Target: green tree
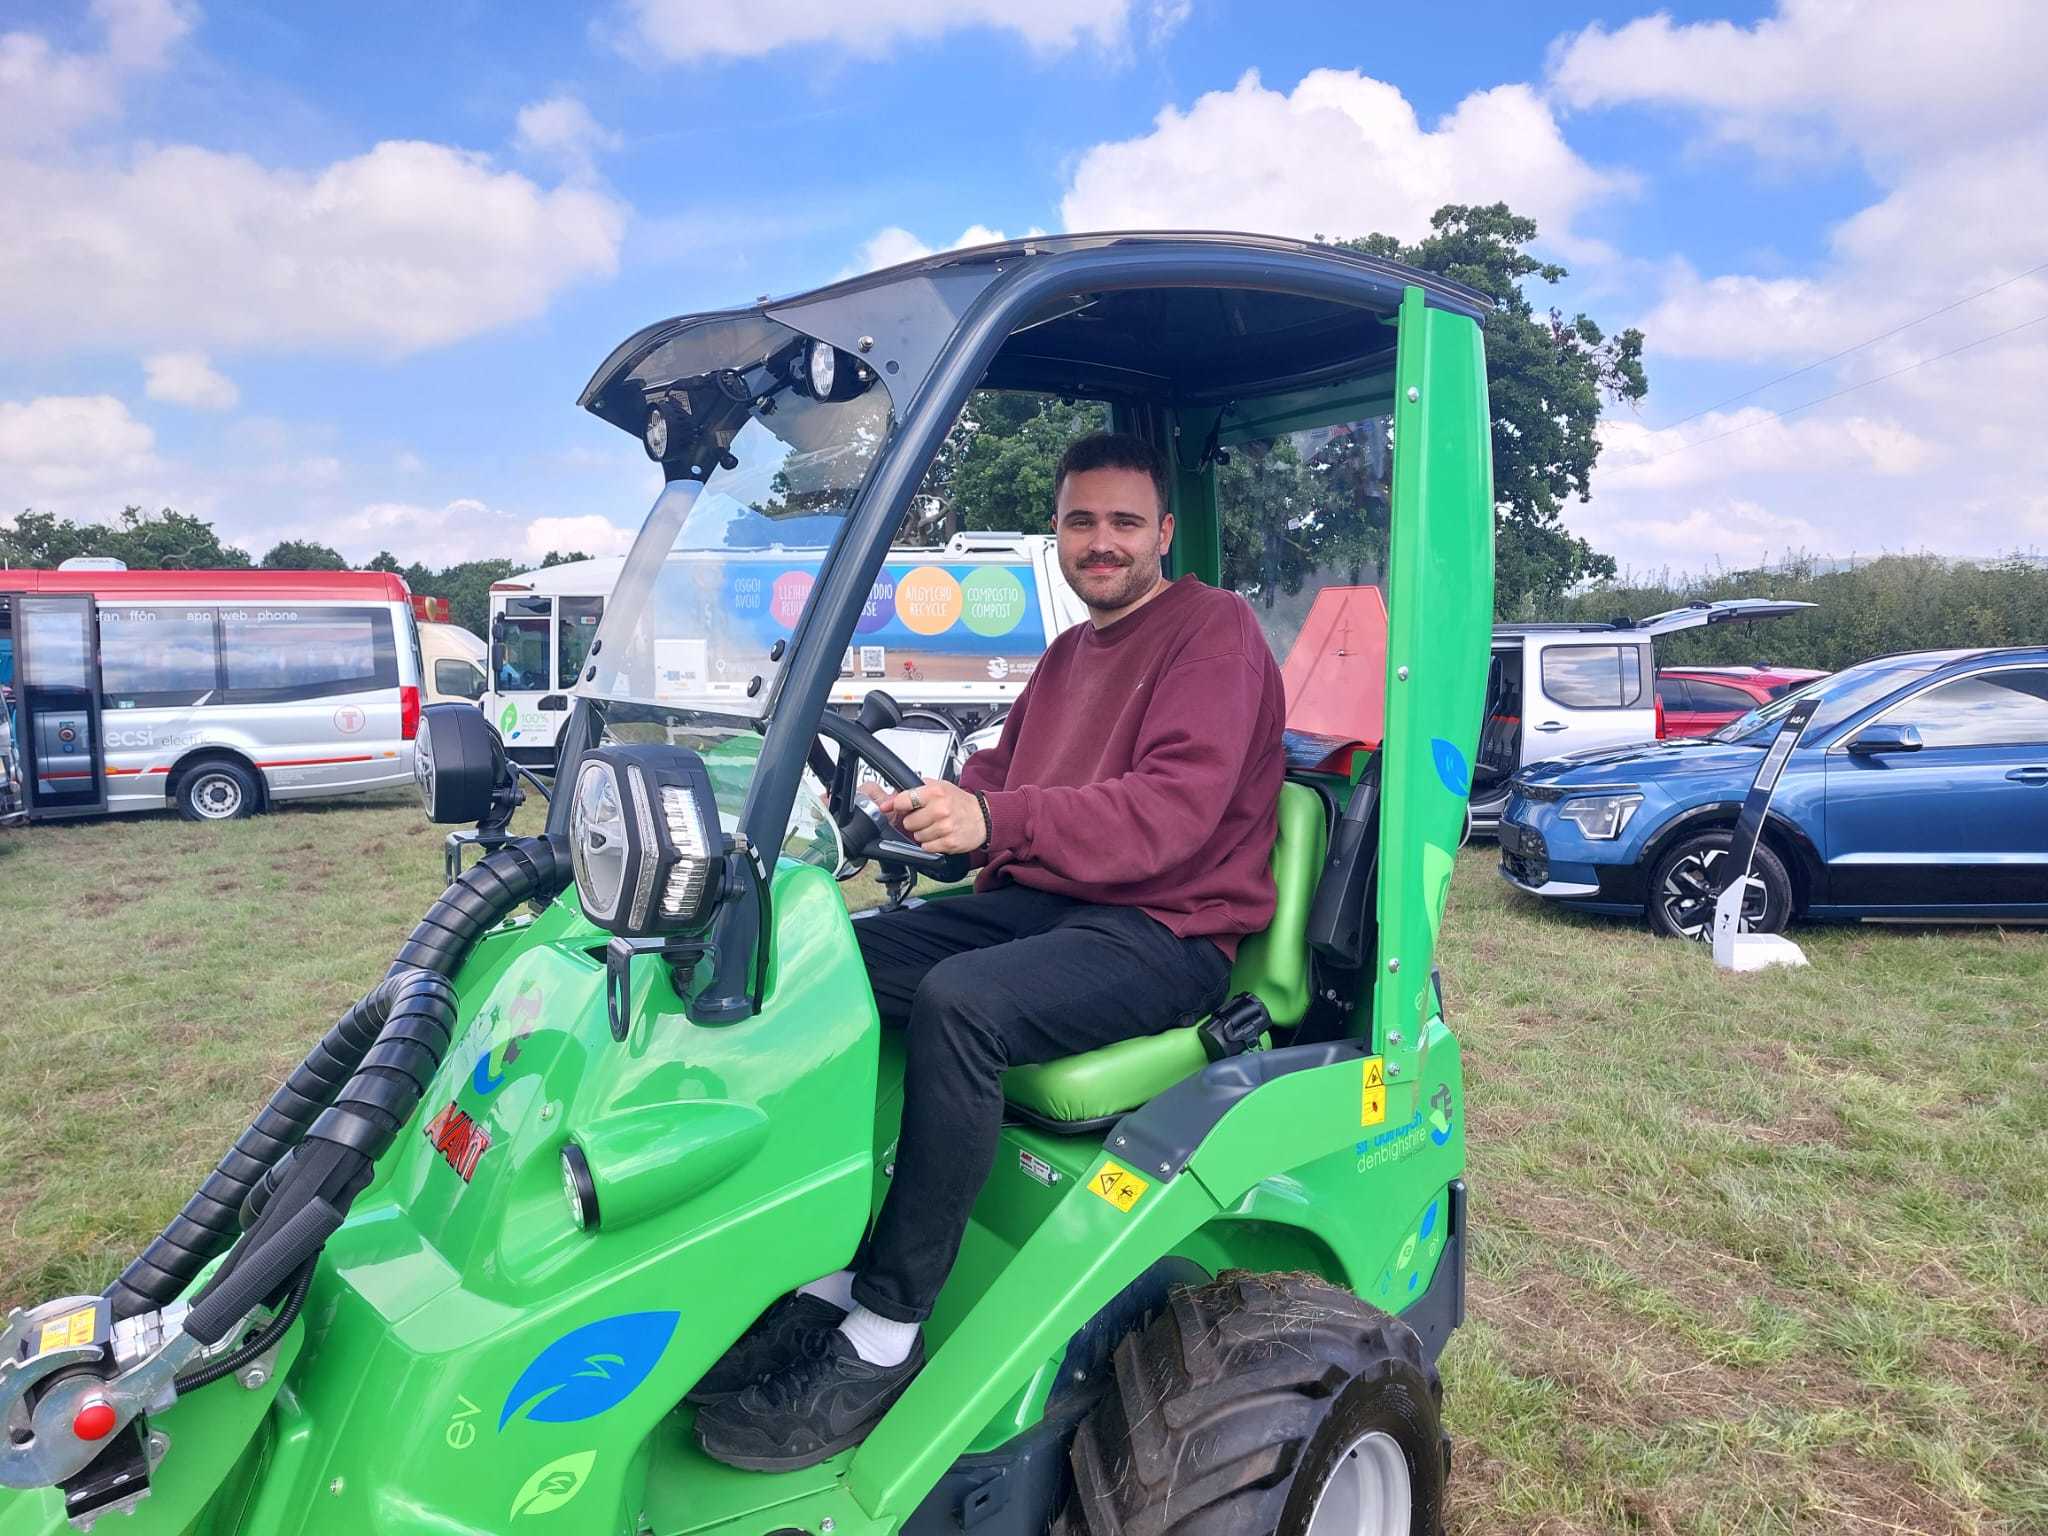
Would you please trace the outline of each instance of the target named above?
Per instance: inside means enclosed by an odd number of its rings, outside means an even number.
[[[350,569],[347,560],[337,551],[319,542],[300,540],[285,540],[274,545],[259,561],[260,568],[273,570],[344,571]]]
[[[248,568],[250,557],[236,546],[223,544],[210,522],[166,507],[153,515],[131,504],[111,523],[80,522],[31,509],[19,514],[11,529],[0,529],[0,561],[10,565],[48,568],[82,555],[121,559],[131,570]]]
[[[1570,494],[1586,501],[1600,448],[1595,430],[1605,403],[1641,401],[1649,388],[1642,364],[1643,334],[1632,327],[1610,338],[1584,313],[1567,320],[1556,308],[1539,314],[1523,289],[1527,278],[1555,284],[1568,272],[1527,254],[1538,225],[1500,203],[1486,206],[1445,205],[1431,219],[1433,233],[1414,245],[1380,233],[1342,244],[1455,279],[1486,294],[1494,306],[1484,324],[1491,409],[1496,509],[1496,612],[1514,616],[1554,606],[1568,589],[1587,579],[1612,578],[1616,564],[1564,528],[1558,513]]]
[[[580,551],[551,551],[540,563],[539,569],[545,569],[564,564],[588,560],[594,557]]]
[[[975,392],[928,470],[922,489],[950,503],[955,527],[975,531],[1043,532],[1049,526],[1053,503],[1053,481],[1060,455],[1074,438],[1108,428],[1108,409],[1099,402],[1073,401],[1026,393],[985,390]]]

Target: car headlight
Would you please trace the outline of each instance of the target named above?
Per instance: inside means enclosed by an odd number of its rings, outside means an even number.
[[[1624,830],[1643,801],[1642,795],[1633,793],[1576,797],[1565,801],[1559,808],[1559,815],[1575,823],[1588,840],[1614,840]]]
[[[709,919],[722,889],[723,847],[715,799],[707,770],[694,752],[678,747],[644,744],[606,746],[584,754],[578,770],[571,809],[570,836],[575,877],[585,914],[594,923],[621,937],[651,937],[696,931]]]

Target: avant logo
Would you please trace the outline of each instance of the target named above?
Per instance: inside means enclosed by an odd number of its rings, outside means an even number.
[[[594,1464],[596,1454],[593,1449],[561,1457],[537,1469],[526,1481],[513,1501],[510,1512],[511,1518],[549,1513],[567,1504],[580,1493]]]
[[[575,1329],[541,1351],[515,1382],[500,1413],[501,1430],[518,1414],[533,1422],[566,1423],[590,1419],[621,1403],[651,1372],[670,1341],[680,1316],[676,1311],[655,1311],[614,1316]]]
[[[460,1110],[453,1100],[424,1127],[424,1135],[466,1184],[470,1181],[481,1157],[491,1146],[490,1133],[466,1112]]]

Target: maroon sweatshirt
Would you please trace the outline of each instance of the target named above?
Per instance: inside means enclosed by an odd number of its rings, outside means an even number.
[[[1283,773],[1284,688],[1281,674],[1248,603],[1186,575],[1112,626],[1077,625],[1055,638],[1008,716],[999,743],[970,757],[959,776],[961,787],[985,793],[991,824],[990,850],[976,889],[1007,881],[1096,903],[1140,907],[1182,937],[1207,936],[1233,959],[1239,937],[1266,928],[1276,905],[1270,866]]]

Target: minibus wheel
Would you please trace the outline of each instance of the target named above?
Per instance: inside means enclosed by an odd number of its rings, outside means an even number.
[[[250,816],[259,806],[259,790],[254,776],[242,765],[231,760],[215,759],[193,765],[180,779],[175,797],[178,813],[189,821],[223,821]]]

